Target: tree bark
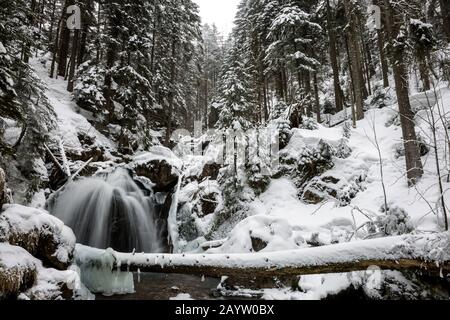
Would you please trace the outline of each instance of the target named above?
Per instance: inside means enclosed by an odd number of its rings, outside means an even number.
[[[335,97],[335,108],[336,112],[342,111],[344,107],[344,94],[340,84],[340,73],[338,61],[337,40],[336,32],[334,26],[334,20],[330,4],[330,0],[327,0],[327,24],[329,40],[329,50],[330,60],[333,72],[334,93]]]
[[[388,88],[390,84],[389,83],[389,68],[387,58],[386,60],[385,45],[384,32],[382,29],[378,29],[377,32],[378,36],[377,43],[380,56],[381,67],[383,79],[383,84],[384,88]]]
[[[88,17],[88,13],[91,9],[94,10],[94,9],[92,5],[92,0],[87,0],[83,1],[82,13],[83,21],[82,27],[81,36],[77,58],[77,66],[81,65],[83,63],[84,57],[86,53],[87,40],[90,26],[92,23]]]
[[[317,72],[314,72],[313,80],[315,101],[315,106],[317,117],[317,122],[319,123],[323,122],[321,120],[321,118],[320,101],[319,96],[318,81]]]
[[[446,36],[447,42],[450,43],[450,1],[448,0],[440,0],[440,4],[443,22],[443,26],[444,32]]]
[[[426,56],[420,56],[419,58],[418,56],[419,71],[423,87],[423,91],[427,91],[431,90],[431,86],[430,75]]]
[[[70,30],[67,28],[66,24],[68,16],[67,12],[67,8],[74,3],[73,0],[66,0],[65,4],[63,8],[62,17],[60,27],[59,53],[58,56],[58,75],[62,77],[66,77],[67,67],[67,60],[70,43]]]
[[[118,47],[116,39],[118,39],[120,33],[118,27],[120,24],[121,17],[118,17],[118,12],[114,11],[108,13],[112,16],[107,17],[111,30],[110,38],[115,40],[109,41],[106,56],[106,71],[104,85],[104,95],[106,102],[106,109],[108,112],[108,116],[106,122],[111,121],[114,116],[114,110],[113,97],[114,93],[112,88],[113,78],[112,70],[116,62],[117,58],[117,53]]]
[[[175,90],[174,86],[176,77],[176,54],[177,40],[174,38],[172,42],[172,53],[171,51],[172,56],[170,78],[170,83],[172,87],[170,90],[168,99],[169,107],[168,111],[166,115],[166,126],[165,147],[169,147],[171,142],[172,128],[172,120],[174,108]],[[175,38],[175,32],[174,35]]]
[[[28,17],[28,26],[30,27],[34,27],[35,23],[35,19],[36,9],[37,4],[36,0],[32,0],[30,5],[30,9]],[[31,44],[27,41],[23,44],[22,53],[23,62],[28,63],[31,55]]]
[[[53,0],[52,5],[52,9],[50,17],[50,25],[48,33],[48,44],[51,52],[55,52],[56,48],[52,47],[53,43],[53,33],[55,22],[56,8],[56,4],[57,0]]]
[[[50,71],[50,78],[53,78],[55,74],[56,63],[58,56],[59,41],[60,37],[59,35],[61,31],[62,19],[63,18],[61,18],[58,23],[57,32],[56,32],[54,48],[53,49],[53,56]]]
[[[0,211],[2,207],[7,201],[6,186],[6,177],[5,173],[1,167],[0,170]]]
[[[411,108],[409,96],[409,87],[408,70],[405,61],[405,51],[401,44],[397,43],[394,47],[394,42],[398,42],[398,38],[400,34],[402,21],[401,16],[391,5],[389,0],[383,0],[386,19],[386,28],[389,34],[391,57],[393,68],[397,96],[405,150],[407,176],[409,185],[412,186],[416,184],[417,180],[423,176],[423,167],[419,150],[417,143],[417,135],[415,129],[414,114]]]
[[[75,30],[74,32],[72,45],[72,49],[70,67],[68,81],[68,85],[67,89],[69,92],[73,92],[74,88],[74,80],[76,65],[78,53],[78,47],[80,31],[79,30]]]
[[[345,8],[349,23],[348,29],[349,51],[350,56],[349,57],[352,71],[352,75],[354,91],[354,100],[356,111],[356,120],[360,120],[364,119],[364,96],[365,86],[364,77],[362,71],[362,65],[359,42],[357,36],[355,14],[353,11],[353,7],[350,0],[345,0]]]
[[[215,277],[230,276],[233,282],[247,283],[277,277],[364,271],[374,266],[384,270],[413,271],[420,271],[427,272],[436,276],[446,275],[450,273],[450,266],[448,252],[444,250],[444,255],[442,259],[437,261],[428,256],[430,244],[435,247],[437,243],[444,245],[448,240],[448,233],[423,236],[404,236],[361,241],[328,246],[287,251],[266,253],[241,254],[126,254],[77,246],[76,258],[79,266],[96,266],[115,270],[119,269],[123,271],[174,274],[189,274]],[[103,265],[105,261],[113,261],[112,265]]]

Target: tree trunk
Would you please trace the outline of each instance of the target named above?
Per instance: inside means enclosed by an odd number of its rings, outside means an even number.
[[[430,235],[425,239],[420,236],[404,236],[361,241],[322,247],[301,249],[292,251],[265,253],[243,254],[139,254],[112,253],[101,250],[78,246],[76,256],[82,256],[83,260],[78,262],[80,266],[96,266],[115,270],[119,269],[125,272],[140,272],[175,274],[188,274],[209,276],[220,278],[226,275],[243,284],[247,284],[252,281],[259,282],[269,278],[291,276],[365,271],[374,266],[384,270],[413,271],[422,271],[436,276],[449,274],[450,270],[448,255],[444,255],[441,261],[436,261],[428,256],[428,248],[435,243],[443,243],[448,240],[448,233]],[[406,245],[408,250],[398,250],[394,249]],[[113,260],[112,266],[108,263]]]
[[[37,6],[36,0],[32,0],[31,2],[30,9],[30,13],[28,16],[28,26],[30,27],[34,27],[35,23],[36,6]],[[32,44],[27,41],[23,44],[22,53],[22,58],[25,63],[28,63],[31,55],[31,45]]]
[[[59,35],[61,31],[62,18],[61,17],[58,23],[57,30],[55,38],[55,42],[53,50],[53,56],[50,71],[50,78],[53,78],[55,74],[56,63],[58,56],[59,41],[60,37]]]
[[[4,203],[5,205],[7,201],[6,185],[6,176],[2,168],[0,168],[0,211]]]
[[[58,75],[62,77],[66,77],[67,65],[67,60],[70,43],[70,31],[67,27],[66,24],[68,16],[67,13],[67,8],[73,4],[73,0],[66,0],[65,4],[63,8],[61,25],[60,26],[59,54],[58,55]]]
[[[48,45],[51,52],[55,52],[56,48],[52,47],[53,43],[53,33],[55,22],[56,8],[56,4],[57,0],[53,0],[52,5],[52,9],[50,17],[50,25],[48,35]]]
[[[450,1],[448,0],[440,0],[440,5],[442,14],[443,24],[443,28],[446,36],[447,42],[449,42],[450,44]]]
[[[368,48],[363,38],[361,38],[361,47],[362,51],[361,54],[364,58],[363,61],[364,69],[366,77],[367,87],[368,92],[367,93],[368,95],[364,97],[366,98],[372,95],[371,77],[370,64],[371,66],[370,59],[371,61],[370,52],[370,48]],[[361,28],[361,33],[362,31],[362,26]]]
[[[391,5],[389,0],[384,0],[384,9],[386,13],[386,28],[389,35],[391,55],[397,96],[405,150],[407,176],[409,185],[412,186],[416,184],[417,180],[423,176],[423,167],[419,150],[417,143],[417,135],[415,129],[414,114],[411,109],[409,94],[408,69],[405,60],[405,53],[401,44],[394,47],[394,43],[397,39],[400,33],[402,20],[401,16]]]
[[[365,89],[364,78],[362,71],[362,66],[359,42],[357,38],[356,23],[353,10],[353,7],[350,0],[345,0],[345,8],[349,23],[348,32],[349,57],[352,71],[353,84],[354,90],[354,99],[356,110],[356,120],[360,120],[364,119],[364,93]]]
[[[307,71],[305,71],[305,89],[308,99],[308,103],[307,107],[306,112],[307,117],[312,118],[313,116],[313,110],[312,99],[313,95],[311,83],[311,72]]]
[[[352,65],[353,64],[349,63],[349,87],[351,88],[350,93],[350,99],[352,121],[353,128],[356,128],[357,124],[356,114],[355,103],[355,86],[354,84],[355,82],[353,78]],[[345,37],[345,45],[348,58],[349,56],[350,58],[350,53],[348,41],[348,37]],[[344,113],[347,115],[347,112]]]
[[[423,91],[427,91],[431,90],[431,86],[430,75],[428,66],[427,59],[424,55],[423,57],[418,57],[418,59],[419,71],[423,87]]]
[[[104,95],[106,102],[106,109],[108,112],[108,118],[104,120],[108,123],[114,116],[114,110],[113,97],[114,93],[112,88],[112,84],[113,80],[112,70],[116,62],[117,56],[117,41],[110,41],[107,48],[106,57],[106,71],[104,85]],[[120,18],[117,16],[118,12],[113,12],[111,17],[107,17],[109,23],[111,28],[111,33],[110,37],[113,39],[118,39],[120,33],[118,27]]]
[[[92,5],[92,0],[85,0],[83,3],[82,14],[83,18],[83,22],[81,34],[81,38],[79,46],[78,54],[77,59],[77,66],[81,65],[83,63],[84,57],[86,53],[87,39],[89,32],[89,28],[91,24],[90,20],[88,23],[88,11],[92,9],[93,11],[94,9]]]
[[[317,72],[314,72],[313,80],[314,86],[315,105],[316,112],[317,116],[317,122],[319,123],[323,122],[321,120],[321,118],[320,101],[319,96],[318,81]]]
[[[329,48],[330,60],[333,72],[334,93],[335,97],[335,108],[336,112],[342,111],[344,107],[344,96],[343,91],[340,84],[340,73],[338,61],[337,39],[336,32],[334,28],[334,20],[330,4],[330,0],[327,0],[327,24],[329,40]]]
[[[150,56],[150,72],[153,73],[154,71],[154,66],[155,54],[157,42],[157,40],[156,42],[159,25],[159,15],[158,4],[156,0],[154,3],[154,9],[157,13],[156,12],[156,16],[154,19],[152,37],[152,47]]]
[[[165,146],[170,147],[172,131],[172,120],[174,108],[175,88],[174,89],[175,84],[176,72],[176,46],[177,42],[176,39],[173,39],[172,44],[172,53],[171,51],[172,56],[171,69],[170,83],[172,87],[170,90],[169,97],[168,96],[169,107],[168,111],[166,115],[166,129]]]
[[[382,29],[378,29],[377,31],[378,37],[377,41],[379,53],[380,55],[381,66],[383,79],[383,84],[384,88],[388,88],[389,86],[389,71],[388,62],[386,58],[385,49],[384,31]]]
[[[69,92],[73,92],[74,88],[74,78],[76,66],[77,56],[78,52],[78,48],[79,36],[80,32],[79,30],[75,30],[74,32],[72,45],[72,49],[70,67],[68,81],[68,85],[67,89]]]
[[[102,9],[102,5],[100,2],[98,5],[97,20],[97,24],[96,28],[97,30],[97,34],[100,34],[101,32],[101,25]],[[100,39],[97,39],[96,42],[96,58],[97,64],[102,58],[102,50],[101,43]]]

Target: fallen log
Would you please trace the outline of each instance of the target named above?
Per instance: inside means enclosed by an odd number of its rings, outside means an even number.
[[[187,274],[220,278],[224,276],[230,277],[233,283],[245,283],[260,282],[274,277],[282,279],[303,275],[356,272],[354,271],[364,271],[374,266],[383,270],[414,271],[420,271],[439,276],[446,276],[450,274],[450,234],[446,233],[403,236],[361,241],[321,247],[268,253],[230,254],[131,254],[119,253],[112,250],[100,250],[78,245],[76,251],[77,264],[83,269],[90,268],[135,272]]]

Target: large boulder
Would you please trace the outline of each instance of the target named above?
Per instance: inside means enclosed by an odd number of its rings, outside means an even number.
[[[285,149],[280,152],[280,168],[273,178],[278,178],[285,175],[290,175],[299,189],[302,189],[314,178],[321,175],[334,167],[334,145],[340,143],[338,142],[312,138],[306,138],[298,132],[292,138],[290,143]]]
[[[153,192],[171,192],[177,184],[179,180],[180,172],[182,165],[182,161],[175,156],[169,149],[159,146],[157,147],[152,147],[149,152],[140,154],[134,157],[132,162],[128,165],[135,173],[138,176],[144,177],[150,180],[153,184]]]
[[[209,162],[205,164],[202,170],[202,172],[200,176],[200,181],[202,181],[207,178],[208,178],[211,180],[217,180],[218,177],[221,169],[222,169],[223,166],[217,163],[213,162]]]
[[[364,190],[364,182],[366,178],[364,174],[353,176],[354,181],[348,181],[342,175],[338,178],[333,176],[325,176],[314,178],[305,188],[301,197],[304,202],[310,204],[318,204],[330,200],[336,201],[339,206],[346,206],[350,204],[353,199],[357,196],[360,191]]]
[[[306,242],[299,231],[294,229],[286,220],[263,215],[256,215],[243,220],[230,232],[227,238],[220,247],[210,249],[206,252],[213,254],[226,253],[239,253],[262,252],[274,252],[282,250],[294,250],[306,247]]]
[[[22,248],[4,243],[0,243],[0,300],[5,299],[14,299],[18,297],[20,293],[32,287],[37,277],[37,270],[40,262],[25,250]]]
[[[65,270],[72,264],[76,240],[72,230],[66,226],[58,219],[52,216],[45,211],[16,205],[6,205],[3,212],[0,215],[0,242],[8,242],[12,245],[20,246],[25,249],[35,257],[42,261],[44,265],[59,270]]]
[[[43,267],[42,263],[23,248],[5,243],[0,243],[0,301],[13,299],[26,300],[92,300],[94,297],[83,285],[80,280],[79,271],[76,267],[71,267],[69,270],[61,271],[51,268],[47,269]]]

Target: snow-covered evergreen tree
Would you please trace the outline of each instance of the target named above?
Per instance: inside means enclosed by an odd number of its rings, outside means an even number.
[[[220,106],[220,114],[219,121],[217,125],[219,129],[226,130],[230,129],[233,130],[245,131],[252,128],[251,116],[253,111],[254,103],[254,98],[251,90],[250,77],[244,64],[238,57],[238,52],[236,47],[233,47],[228,54],[225,70],[222,76],[218,103]]]

